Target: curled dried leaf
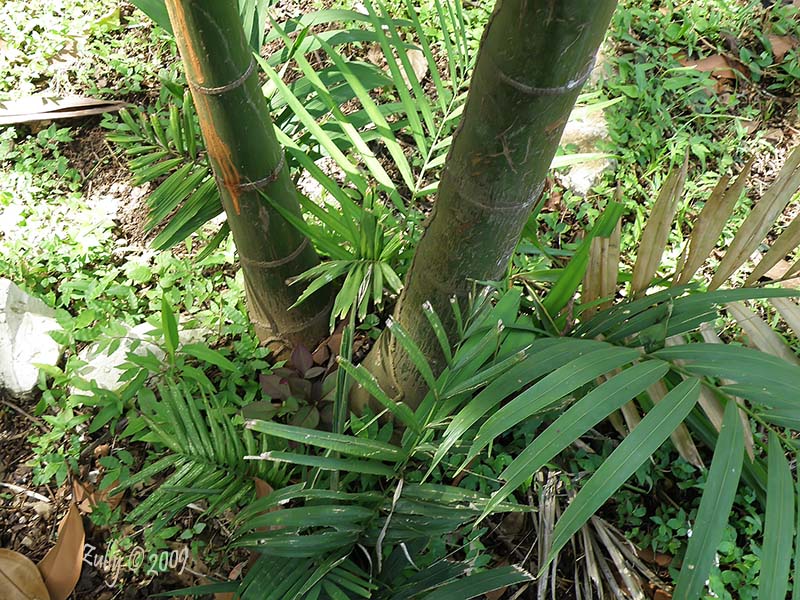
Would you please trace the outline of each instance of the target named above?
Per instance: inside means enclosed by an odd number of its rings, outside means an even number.
[[[6,549],[0,549],[0,597],[4,600],[50,600],[50,596],[41,574],[34,563],[26,557],[16,552]]]
[[[85,535],[82,519],[74,502],[59,525],[57,541],[38,565],[39,570],[46,585],[52,600],[66,600],[72,592],[79,579],[82,566]]]

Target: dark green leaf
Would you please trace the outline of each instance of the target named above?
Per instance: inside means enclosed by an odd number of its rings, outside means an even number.
[[[765,515],[764,538],[761,556],[761,571],[759,577],[759,600],[785,600],[789,581],[789,575],[792,552],[793,528],[795,519],[794,488],[792,474],[782,446],[774,432],[769,433],[767,502]]]
[[[744,442],[743,429],[736,403],[730,400],[725,409],[722,426],[701,500],[692,534],[677,582],[674,597],[689,600],[696,600],[701,597],[729,516],[739,481],[744,452]]]

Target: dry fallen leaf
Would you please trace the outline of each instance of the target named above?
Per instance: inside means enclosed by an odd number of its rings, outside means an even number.
[[[115,509],[121,501],[124,495],[122,492],[114,496],[109,496],[109,491],[119,484],[116,480],[110,486],[103,490],[96,490],[92,484],[88,483],[84,483],[75,478],[72,483],[73,493],[73,499],[81,513],[86,514],[92,513],[94,508],[101,503],[107,503],[111,510]]]
[[[381,67],[385,62],[383,53],[381,48],[379,44],[375,43],[369,47],[366,57],[368,61],[374,65]]]
[[[56,544],[49,551],[38,565],[39,569],[49,592],[51,600],[65,600],[72,592],[79,579],[82,567],[85,533],[81,516],[74,502],[59,525]]]
[[[257,499],[261,499],[271,494],[274,490],[270,484],[257,477],[254,477]],[[262,528],[258,528],[257,531],[270,531],[282,528],[279,526],[269,526]],[[279,505],[269,509],[264,513],[271,513],[283,508]]]
[[[254,480],[255,484],[256,496],[259,499],[267,496],[273,492],[274,488],[269,484],[263,480],[255,476]]]
[[[765,273],[764,277],[774,281],[781,281],[781,286],[788,289],[800,289],[800,277],[792,277],[788,279],[783,279],[793,265],[785,260],[781,260],[773,267]]]
[[[744,119],[740,121],[747,135],[752,135],[756,131],[757,131],[761,124],[761,120],[750,120]]]
[[[793,36],[781,36],[772,34],[767,37],[772,48],[772,52],[776,61],[781,61],[788,52],[798,46],[798,40]]]
[[[423,52],[418,49],[410,49],[406,54],[412,69],[416,77],[417,81],[422,82],[428,72],[428,62]],[[408,80],[405,71],[402,72],[404,80]]]
[[[0,102],[0,125],[7,125],[40,121],[57,120],[74,117],[79,117],[117,111],[127,106],[127,102],[117,101],[111,101],[77,96],[62,98],[39,95],[26,97],[15,101]]]
[[[252,561],[243,561],[236,565],[234,567],[231,571],[228,576],[229,581],[235,581],[241,576],[245,567],[249,566]],[[233,600],[234,592],[219,592],[214,595],[215,600]]]
[[[709,72],[714,77],[718,79],[736,79],[735,66],[725,56],[717,54],[700,60],[692,59],[684,59],[679,62],[685,66],[693,67],[702,72]]]
[[[110,444],[101,444],[94,449],[93,454],[96,459],[110,455],[111,448]]]
[[[637,553],[640,558],[646,562],[657,565],[663,568],[670,566],[673,560],[673,556],[662,553],[656,553],[647,548],[637,548]]]
[[[26,557],[16,552],[5,549],[0,549],[0,597],[4,600],[50,600],[50,596],[41,574],[34,563]]]

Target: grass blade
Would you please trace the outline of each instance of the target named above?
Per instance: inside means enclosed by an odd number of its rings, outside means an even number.
[[[162,296],[161,308],[162,328],[165,341],[165,345],[170,356],[174,357],[177,348],[179,344],[179,338],[177,322],[173,311],[166,299],[166,297]]]

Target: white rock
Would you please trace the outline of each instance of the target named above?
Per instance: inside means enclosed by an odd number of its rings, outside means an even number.
[[[563,133],[560,144],[563,147],[571,146],[577,148],[576,152],[582,154],[602,153],[602,143],[609,140],[608,124],[602,110],[593,109],[589,107],[579,107],[573,111]],[[576,194],[585,197],[590,190],[600,179],[604,172],[614,168],[615,162],[608,158],[601,158],[582,161],[572,167],[562,179],[564,184]]]
[[[30,296],[8,279],[0,278],[0,386],[16,396],[23,396],[32,392],[37,385],[39,370],[34,364],[57,365],[64,348],[49,336],[49,332],[61,329],[54,317],[56,312],[39,299]]]
[[[125,335],[120,338],[120,345],[110,354],[108,344],[103,344],[104,350],[99,343],[90,344],[79,353],[78,358],[88,364],[78,369],[77,375],[88,382],[94,381],[98,387],[112,391],[117,391],[123,388],[126,382],[120,382],[119,378],[123,372],[121,365],[127,362],[129,353],[133,351],[136,355],[145,356],[151,352],[159,361],[163,361],[166,355],[164,350],[157,344],[149,334],[155,328],[146,322],[133,327],[125,325],[127,331]],[[179,340],[181,345],[202,342],[210,333],[202,329],[179,329]],[[73,389],[72,393],[83,393]]]
[[[599,49],[597,53],[595,63],[587,83],[587,88],[597,88],[611,73],[612,69],[608,59],[609,51],[614,52],[604,45],[603,44]]]
[[[87,363],[77,371],[77,375],[87,381],[95,383],[100,388],[113,391],[117,391],[124,386],[126,382],[118,382],[123,370],[120,366],[127,361],[128,354],[132,351],[137,355],[146,356],[149,352],[156,356],[158,360],[164,360],[165,352],[146,334],[154,328],[146,322],[135,327],[126,326],[126,334],[120,338],[119,346],[112,352],[108,352],[109,348],[107,343],[103,344],[95,343],[89,345],[78,354],[79,359]]]

